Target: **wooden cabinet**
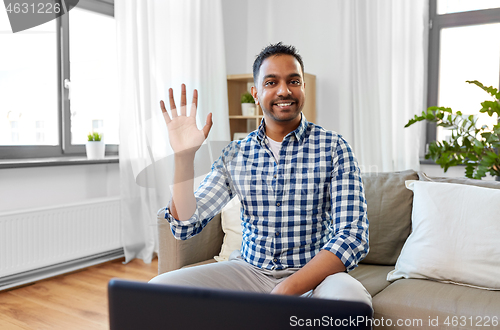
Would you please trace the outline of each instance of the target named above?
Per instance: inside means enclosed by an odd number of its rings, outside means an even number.
[[[262,111],[259,105],[257,108],[256,115],[252,116],[243,116],[241,109],[241,95],[250,89],[253,84],[253,78],[252,74],[239,74],[237,75],[228,75],[227,80],[228,96],[229,118],[231,139],[234,139],[234,133],[249,133],[259,127],[262,117]],[[316,79],[315,75],[305,73],[306,101],[302,111],[309,122],[315,122],[316,118]]]

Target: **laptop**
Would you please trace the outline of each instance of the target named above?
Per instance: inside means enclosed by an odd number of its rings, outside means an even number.
[[[214,330],[235,330],[317,328],[371,329],[372,315],[372,307],[360,302],[341,301],[322,299],[213,289],[173,286],[117,279],[112,279],[108,285],[110,330],[154,330],[158,329],[173,330]]]

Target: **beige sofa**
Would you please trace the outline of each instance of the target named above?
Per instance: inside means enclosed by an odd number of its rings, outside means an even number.
[[[500,189],[500,182],[472,180],[461,178],[429,178],[424,174],[411,171],[388,173],[379,173],[363,176],[370,226],[370,252],[357,268],[349,273],[363,284],[373,297],[375,328],[408,329],[451,329],[500,328],[500,291],[493,291],[463,285],[451,284],[429,279],[399,279],[391,282],[386,280],[388,273],[393,270],[404,245],[411,232],[413,196],[413,192],[405,187],[405,181],[412,180],[447,182],[481,186]],[[169,225],[164,218],[164,208],[158,212],[159,246],[159,274],[189,265],[215,262],[213,257],[219,255],[224,235],[221,225],[220,215],[214,218],[200,234],[186,241],[176,241],[171,233]]]

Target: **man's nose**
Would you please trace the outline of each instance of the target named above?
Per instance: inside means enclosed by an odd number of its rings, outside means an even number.
[[[287,96],[291,94],[291,92],[289,88],[288,89],[288,84],[285,82],[281,82],[278,87],[278,95],[281,96]]]

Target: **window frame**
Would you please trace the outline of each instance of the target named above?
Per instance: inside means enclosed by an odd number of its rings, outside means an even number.
[[[495,23],[500,23],[500,8],[485,9],[472,11],[444,14],[437,15],[437,0],[430,0],[429,7],[429,29],[428,64],[427,104],[427,107],[438,105],[439,85],[439,74],[440,44],[440,33],[443,28],[457,27],[475,25]],[[426,146],[437,140],[437,125],[434,123],[427,123],[426,130]],[[500,85],[500,72],[499,74],[499,87]]]
[[[69,45],[69,15],[62,15],[56,19],[57,57],[57,103],[59,138],[58,145],[54,146],[42,145],[26,145],[0,146],[0,159],[17,159],[40,158],[85,156],[85,145],[75,145],[71,144],[71,124],[69,95],[69,91],[64,85],[65,79],[70,80]],[[96,12],[114,17],[114,0],[78,0],[77,8]],[[106,155],[118,155],[119,145],[115,144],[106,144]],[[75,0],[66,0],[66,5],[72,8],[74,7]]]

